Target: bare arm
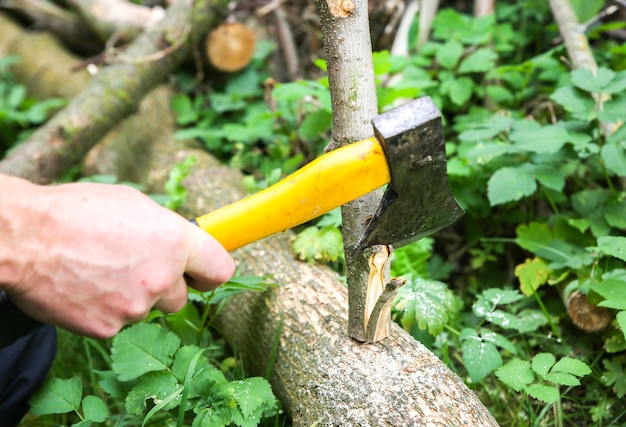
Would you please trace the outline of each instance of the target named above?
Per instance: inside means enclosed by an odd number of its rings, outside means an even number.
[[[23,312],[40,321],[59,326],[79,334],[103,338],[112,336],[127,323],[143,319],[153,307],[169,312],[180,310],[187,300],[187,284],[203,291],[209,290],[228,280],[234,272],[233,259],[216,240],[175,213],[163,208],[137,190],[124,186],[80,183],[54,186],[38,186],[21,179],[0,174],[0,287]]]

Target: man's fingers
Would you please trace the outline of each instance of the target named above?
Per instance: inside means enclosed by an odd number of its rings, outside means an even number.
[[[211,236],[196,226],[190,224],[190,245],[189,254],[187,262],[186,273],[194,279],[189,284],[200,291],[206,291],[211,290],[230,279],[233,275],[235,271],[235,266],[234,261],[228,252]]]
[[[188,295],[185,279],[182,276],[175,285],[169,288],[168,292],[162,295],[160,299],[156,303],[153,307],[166,313],[172,313],[177,312],[183,308],[187,301]]]

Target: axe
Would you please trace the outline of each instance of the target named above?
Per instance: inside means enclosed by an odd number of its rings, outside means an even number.
[[[390,245],[401,247],[433,233],[453,223],[465,213],[452,194],[447,175],[445,144],[441,114],[429,97],[422,97],[382,114],[372,120],[375,136],[334,150],[321,156],[277,183],[258,193],[191,220],[214,237],[229,251],[306,222],[388,183],[377,210],[354,249],[354,254],[372,245]]]

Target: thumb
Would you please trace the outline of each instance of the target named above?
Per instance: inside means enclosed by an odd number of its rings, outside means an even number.
[[[186,268],[186,272],[193,280],[189,281],[191,286],[201,291],[206,291],[211,290],[230,279],[233,275],[235,271],[235,265],[234,261],[230,255],[222,245],[210,235],[196,226],[189,223],[189,249]]]

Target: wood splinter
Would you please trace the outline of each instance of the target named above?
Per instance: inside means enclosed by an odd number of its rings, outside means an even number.
[[[367,284],[367,289],[364,322],[364,327],[366,342],[373,343],[382,340],[389,336],[391,322],[390,313],[391,305],[399,288],[407,282],[402,278],[395,278],[388,282],[386,279],[389,273],[389,263],[392,252],[392,246],[378,245],[371,248],[368,260],[369,268],[369,276]]]

